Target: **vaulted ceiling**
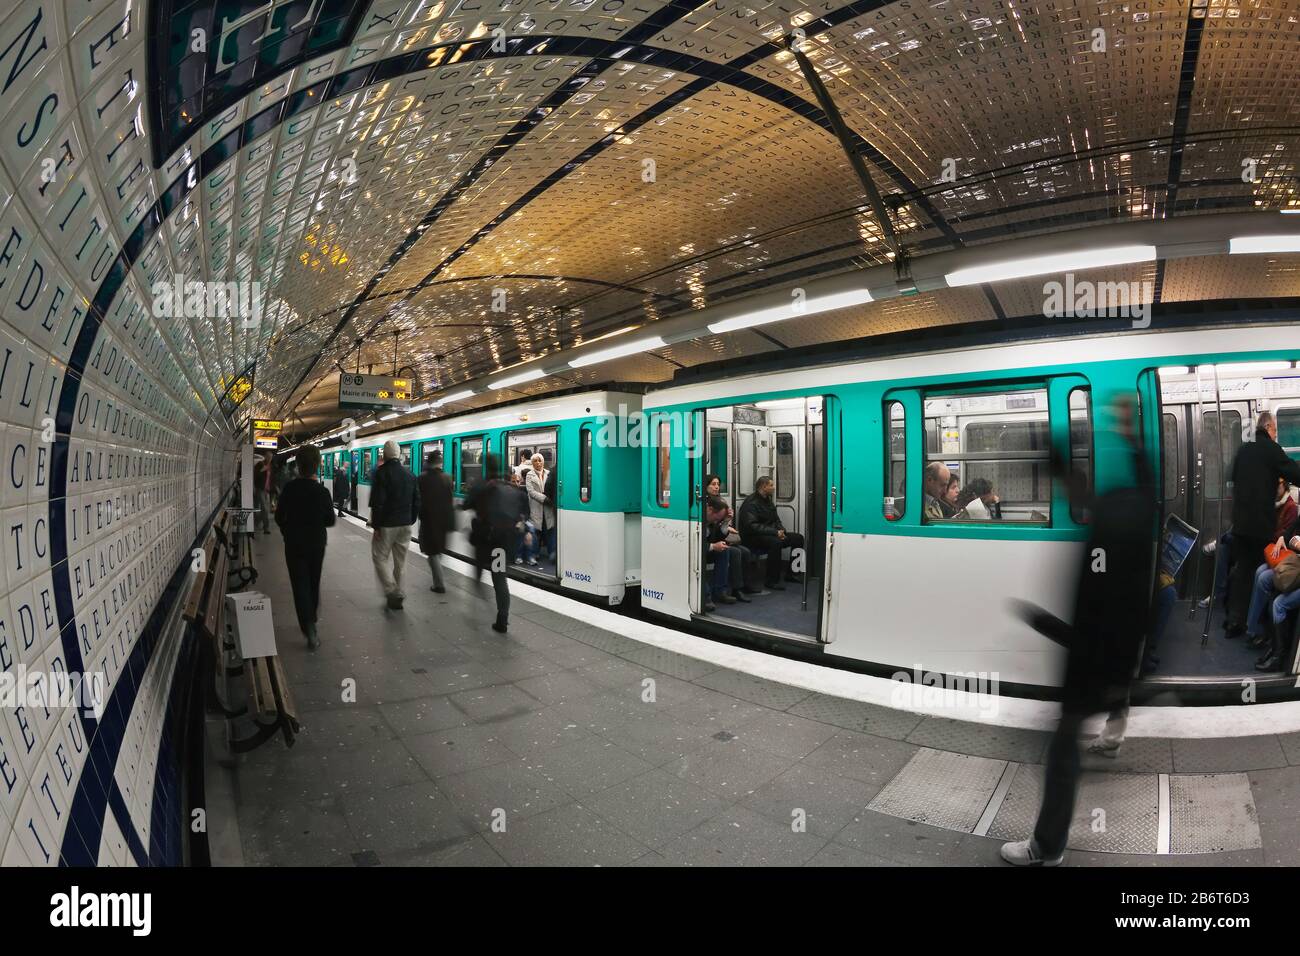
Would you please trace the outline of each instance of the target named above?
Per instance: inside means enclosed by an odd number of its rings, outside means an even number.
[[[269,298],[264,322],[252,330],[199,318],[180,332],[197,374],[216,393],[256,359],[250,409],[263,417],[297,417],[307,435],[337,421],[337,371],[406,368],[428,392],[627,326],[645,324],[793,279],[831,275],[887,261],[886,245],[860,183],[784,39],[797,29],[890,210],[902,244],[914,255],[1100,223],[1298,206],[1295,153],[1300,145],[1300,11],[1291,0],[1049,0],[827,1],[647,0],[153,0],[144,11],[127,0],[24,0],[8,21],[0,48],[40,9],[61,29],[75,80],[82,61],[117,58],[110,79],[77,85],[82,100],[108,104],[125,66],[148,78],[144,104],[128,89],[134,117],[129,147],[145,156],[154,175],[134,220],[118,164],[101,168],[99,191],[124,213],[118,227],[141,284],[174,271],[192,279],[260,281]],[[531,383],[475,403],[598,380],[665,380],[679,367],[767,350],[1035,312],[1042,287],[1013,282],[932,292],[676,345]],[[1300,295],[1300,256],[1276,255],[1126,267],[1123,277],[1150,280],[1160,301]],[[88,139],[114,127],[82,106]],[[155,235],[166,238],[165,254],[148,262]]]

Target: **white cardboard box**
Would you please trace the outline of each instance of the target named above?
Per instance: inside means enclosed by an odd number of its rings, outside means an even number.
[[[226,594],[227,610],[243,658],[249,658],[277,656],[270,598],[261,592],[251,591]]]

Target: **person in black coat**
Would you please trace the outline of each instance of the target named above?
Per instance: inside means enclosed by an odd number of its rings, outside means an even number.
[[[349,467],[349,481],[350,485],[349,498],[350,509],[354,512],[358,512],[358,485],[359,483],[358,470],[355,464]]]
[[[780,583],[783,565],[782,549],[800,549],[804,548],[804,537],[800,534],[786,531],[779,518],[775,505],[772,500],[774,484],[770,477],[765,476],[758,479],[754,493],[747,497],[739,509],[738,522],[742,542],[752,553],[767,552],[767,558],[765,587],[771,590],[785,590]],[[797,580],[793,574],[787,574],[787,580]]]
[[[1153,475],[1136,423],[1136,402],[1126,395],[1112,403],[1113,434],[1123,440],[1131,451],[1134,477],[1130,484],[1117,486],[1088,502],[1089,532],[1076,580],[1072,623],[1063,622],[1034,605],[1021,604],[1021,613],[1035,629],[1067,647],[1061,719],[1048,751],[1041,806],[1032,839],[1005,844],[1000,852],[1005,861],[1018,865],[1055,866],[1063,860],[1080,776],[1079,735],[1083,722],[1095,713],[1110,712],[1114,717],[1126,714],[1129,689],[1136,672],[1145,635],[1150,621],[1159,511]],[[1076,477],[1070,479],[1072,500],[1079,505],[1084,483]],[[1057,457],[1052,459],[1057,478],[1066,478],[1067,466]]]
[[[1233,564],[1229,579],[1229,605],[1225,618],[1226,637],[1233,638],[1245,633],[1247,615],[1256,568],[1263,560],[1263,550],[1273,539],[1275,522],[1278,480],[1282,478],[1300,485],[1300,464],[1288,457],[1276,440],[1277,430],[1273,414],[1265,410],[1257,419],[1255,441],[1242,445],[1235,458],[1232,471],[1233,525]]]
[[[426,555],[432,573],[433,583],[430,589],[437,593],[446,593],[440,565],[440,556],[445,551],[447,534],[454,528],[454,511],[451,481],[442,468],[443,460],[441,453],[436,452],[427,456],[424,469],[419,477],[419,485],[421,508],[418,541],[421,552]]]
[[[493,477],[478,480],[468,490],[461,508],[475,512],[471,527],[471,544],[474,548],[477,570],[476,580],[481,588],[482,572],[488,570],[494,586],[497,616],[491,628],[500,633],[506,633],[510,601],[507,569],[517,554],[525,520],[529,514],[528,501],[522,489]],[[495,476],[500,471],[496,457],[490,454],[485,457],[484,475]]]
[[[333,502],[338,511],[339,517],[343,516],[348,500],[350,489],[350,483],[347,470],[341,464],[334,472],[332,483]]]
[[[320,464],[320,453],[314,446],[305,446],[297,454],[297,465],[300,476],[288,482],[280,494],[274,518],[284,539],[285,557],[298,621],[311,649],[318,647],[317,620],[320,595],[320,582],[327,539],[326,528],[335,525],[335,516],[330,494],[315,476]]]

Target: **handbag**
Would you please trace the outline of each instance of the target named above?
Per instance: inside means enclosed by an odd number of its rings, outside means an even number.
[[[1295,590],[1300,584],[1300,554],[1290,552],[1282,558],[1273,570],[1275,588],[1280,593],[1288,593]]]
[[[1286,545],[1283,538],[1279,537],[1276,542],[1266,546],[1264,550],[1264,556],[1269,566],[1275,569],[1279,562],[1289,554],[1292,553]]]

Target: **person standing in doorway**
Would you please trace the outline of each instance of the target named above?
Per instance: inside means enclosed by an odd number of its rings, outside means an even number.
[[[481,588],[482,572],[489,571],[494,587],[497,613],[492,628],[499,633],[507,632],[510,601],[507,570],[517,551],[529,507],[526,497],[520,488],[494,477],[498,472],[498,462],[494,454],[485,456],[484,475],[469,488],[462,507],[475,513],[471,528],[471,543],[475,550],[476,578]]]
[[[555,525],[556,517],[554,505],[548,503],[546,491],[547,481],[551,473],[546,469],[543,456],[536,452],[531,458],[532,470],[526,474],[525,487],[528,499],[530,518],[546,547],[549,560],[554,563],[556,559],[555,550]]]
[[[447,535],[454,526],[454,514],[451,481],[443,470],[443,457],[439,451],[426,455],[425,466],[419,478],[420,518],[419,536],[418,540],[421,551],[426,555],[432,574],[431,591],[441,594],[446,592],[441,570],[440,558],[445,549]]]
[[[342,517],[347,506],[350,489],[350,482],[347,470],[341,464],[335,469],[332,481],[332,494],[334,505],[338,511],[338,516]]]
[[[411,537],[411,528],[420,513],[420,492],[415,478],[400,460],[400,450],[396,441],[388,440],[383,447],[383,464],[373,473],[370,498],[372,535],[372,557],[378,579],[386,597],[388,609],[402,610],[404,598],[402,580],[404,565]]]
[[[256,512],[255,521],[255,530],[261,528],[266,534],[270,534],[270,524],[272,512],[271,502],[272,478],[272,455],[268,453],[256,460],[253,470],[253,480]]]
[[[1277,429],[1273,414],[1265,411],[1258,416],[1254,441],[1241,446],[1232,465],[1232,536],[1233,562],[1229,578],[1228,605],[1224,624],[1227,638],[1236,638],[1246,633],[1248,613],[1256,569],[1263,560],[1263,550],[1272,542],[1275,529],[1278,480],[1282,479],[1300,485],[1300,464],[1290,458],[1276,441]]]
[[[359,482],[357,465],[353,462],[349,467],[349,481],[350,487],[349,496],[350,510],[355,513],[359,512],[358,503],[358,486]]]
[[[310,444],[301,449],[297,454],[298,477],[286,483],[278,498],[275,519],[283,538],[286,564],[289,574],[297,619],[310,649],[318,648],[317,619],[320,597],[320,582],[327,540],[327,528],[335,524],[335,516],[329,493],[316,477],[320,462],[320,452]]]

